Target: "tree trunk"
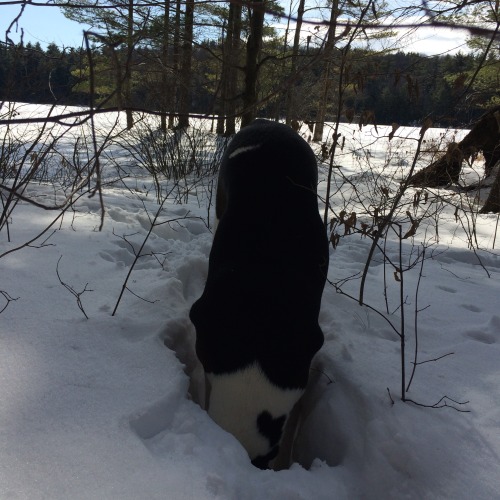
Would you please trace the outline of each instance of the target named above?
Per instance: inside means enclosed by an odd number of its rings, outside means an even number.
[[[221,135],[231,135],[235,134],[237,90],[239,51],[241,31],[241,24],[242,6],[231,2],[229,6],[226,35],[223,45],[224,50],[223,55],[223,61],[220,87],[220,91],[217,127],[217,133]]]
[[[330,83],[331,59],[333,55],[333,51],[335,44],[335,35],[337,20],[339,14],[338,5],[338,0],[333,0],[329,27],[324,49],[324,65],[322,77],[323,79],[323,91],[317,112],[313,140],[317,142],[322,141],[323,135],[324,124],[326,116]]]
[[[480,211],[480,213],[500,213],[500,161],[498,164],[498,171],[496,175],[495,179],[487,199],[484,205]]]
[[[172,103],[171,94],[170,82],[168,74],[168,62],[170,22],[170,0],[165,0],[164,3],[163,24],[162,43],[162,55],[161,62],[162,66],[161,70],[162,72],[161,97],[160,101],[161,105],[161,130],[166,133],[167,129],[167,112]]]
[[[300,35],[305,5],[305,0],[300,0],[298,7],[292,54],[290,74],[294,75],[297,68],[297,62],[300,45]],[[293,120],[299,119],[296,108],[297,106],[296,100],[297,96],[296,87],[296,83],[294,80],[288,90],[286,98],[286,123],[290,125]]]
[[[236,128],[237,90],[238,90],[238,68],[240,52],[240,41],[242,25],[242,8],[241,4],[231,3],[230,8],[234,9],[231,18],[231,42],[229,58],[228,75],[228,93],[226,107],[226,126],[225,135],[234,135]]]
[[[169,117],[168,128],[174,129],[175,113],[178,109],[178,101],[177,97],[179,86],[179,77],[180,55],[181,50],[180,45],[181,17],[181,0],[176,0],[174,24],[173,44],[172,65],[172,69],[173,75],[172,84],[170,87],[171,96],[170,97],[171,108],[169,111]]]
[[[253,2],[254,5],[251,11],[250,24],[250,31],[247,43],[247,52],[245,74],[245,86],[243,94],[243,109],[241,126],[243,127],[249,124],[255,119],[257,110],[257,84],[259,65],[258,61],[261,49],[262,41],[264,18],[264,4],[263,0]]]
[[[225,124],[226,107],[228,88],[228,71],[229,45],[231,18],[231,3],[230,5],[227,28],[225,21],[223,23],[221,38],[222,40],[221,45],[223,49],[222,56],[222,60],[221,75],[219,80],[219,84],[215,91],[216,99],[216,111],[217,117],[216,132],[219,136],[224,134]]]
[[[127,53],[126,68],[124,78],[124,93],[126,109],[126,114],[127,130],[132,129],[134,123],[132,111],[129,109],[131,105],[131,96],[132,78],[131,69],[134,46],[133,36],[134,34],[134,0],[129,0],[127,20]]]
[[[194,14],[194,8],[195,4],[194,0],[187,0],[185,10],[184,38],[182,48],[182,56],[180,80],[179,107],[179,128],[185,128],[189,127],[189,114],[191,106],[191,81],[192,73],[191,69],[192,65],[193,34]]]
[[[409,180],[409,185],[421,187],[438,187],[458,182],[459,177],[462,167],[463,160],[469,159],[473,155],[481,151],[485,159],[485,176],[489,175],[493,167],[500,159],[500,106],[496,106],[484,114],[472,128],[462,141],[450,144],[445,155],[427,167],[414,174]]]

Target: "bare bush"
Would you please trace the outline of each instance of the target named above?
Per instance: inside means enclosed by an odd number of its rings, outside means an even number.
[[[228,138],[215,135],[208,130],[208,121],[199,121],[196,127],[171,130],[162,130],[159,119],[155,117],[144,116],[131,131],[117,140],[117,144],[129,154],[129,161],[133,166],[150,174],[152,178],[158,203],[161,203],[166,195],[173,196],[177,202],[187,202],[190,195],[198,196],[198,188],[210,190],[213,185],[213,179],[218,170],[220,160],[227,144]],[[172,192],[170,184],[164,181],[173,181],[176,189]],[[119,163],[119,158],[115,163]]]

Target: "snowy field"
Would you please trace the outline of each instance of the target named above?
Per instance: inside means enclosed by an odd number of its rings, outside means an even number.
[[[61,213],[21,201],[0,233],[0,405],[0,499],[93,499],[246,500],[425,499],[486,500],[500,498],[500,244],[496,238],[497,214],[478,216],[473,198],[462,198],[453,188],[432,191],[425,203],[413,204],[415,190],[410,190],[394,216],[405,236],[417,215],[420,222],[413,235],[400,239],[395,225],[373,256],[364,285],[364,307],[358,304],[361,279],[372,241],[358,232],[344,235],[345,225],[334,226],[340,237],[336,248],[330,247],[330,269],[320,319],[326,340],[314,363],[311,385],[303,403],[303,420],[294,447],[294,462],[288,470],[262,471],[253,467],[241,445],[212,421],[200,406],[201,374],[194,355],[194,330],[187,317],[191,305],[202,293],[211,243],[211,178],[162,185],[167,196],[160,211],[151,177],[117,141],[107,145],[102,156],[105,184],[102,193],[105,215],[102,231],[100,197],[84,195],[40,237],[25,247]],[[336,154],[330,204],[337,219],[341,211],[358,213],[357,228],[369,226],[374,207],[387,205],[412,161],[419,129],[401,128],[390,142],[388,127],[341,126],[346,141]],[[63,198],[52,183],[32,181],[24,196],[46,205]],[[406,397],[417,403],[401,401],[401,333],[405,327],[405,386],[409,383],[417,346],[417,366]],[[428,150],[418,165],[426,165],[445,135],[452,138],[454,131],[429,130]],[[70,129],[57,143],[57,151],[71,159],[78,129]],[[480,161],[464,170],[464,182],[477,181],[481,175]],[[115,118],[99,117],[99,143]],[[327,160],[320,168],[320,197],[326,193]],[[30,138],[37,125],[19,125],[18,137]],[[134,175],[106,185],[116,177],[116,163]],[[33,106],[23,106],[19,116],[33,112]]]

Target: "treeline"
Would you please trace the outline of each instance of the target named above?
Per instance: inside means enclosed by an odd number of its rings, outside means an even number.
[[[465,53],[431,57],[410,53],[380,53],[352,49],[342,67],[341,100],[335,90],[340,78],[334,54],[329,72],[330,97],[326,101],[326,121],[338,116],[338,102],[342,107],[342,120],[351,121],[368,114],[378,124],[412,124],[429,115],[439,124],[456,126],[467,125],[498,97],[498,87],[484,78],[469,86],[468,82],[478,66],[478,57]],[[166,83],[161,51],[151,46],[136,47],[126,63],[130,71],[130,87],[125,104],[119,90],[125,69],[118,63],[126,58],[126,48],[92,47],[90,59],[87,50],[70,48],[63,50],[52,44],[44,50],[40,45],[29,43],[23,46],[0,44],[0,100],[88,106],[92,89],[95,102],[108,106],[119,105],[156,111],[170,107],[169,111],[177,111],[182,90],[174,84],[178,77],[172,69],[167,73],[170,81]],[[288,60],[278,53],[279,41],[268,40],[263,43],[257,90],[259,103],[257,115],[283,119],[289,98],[285,90],[293,89],[297,119],[315,120],[318,106],[322,106],[325,81],[321,77],[324,65],[303,63],[304,69],[287,82]],[[221,112],[221,84],[224,68],[222,56],[224,49],[220,42],[205,41],[192,48],[190,72],[189,112],[195,114],[217,114]],[[244,54],[240,53],[235,84],[242,90],[245,76]],[[314,49],[302,48],[300,55],[304,61],[313,61],[317,54]],[[232,99],[233,109],[242,109],[241,90]]]
[[[43,104],[58,102],[62,104],[87,104],[88,98],[86,94],[79,93],[75,88],[79,79],[73,74],[82,64],[82,51],[75,49],[67,49],[63,52],[54,44],[49,45],[44,51],[38,43],[34,45],[29,43],[24,46],[0,44],[0,100],[4,100]]]
[[[374,56],[368,53],[353,53],[353,69],[355,73],[351,78],[350,92],[345,101],[347,107],[351,107],[358,113],[367,110],[373,111],[378,122],[386,124],[395,123],[406,125],[416,123],[428,116],[443,126],[467,125],[481,114],[493,98],[498,95],[498,89],[493,85],[488,89],[479,90],[477,85],[468,86],[471,76],[479,65],[479,58],[471,54],[457,53],[459,54],[428,57],[413,53],[399,53]]]

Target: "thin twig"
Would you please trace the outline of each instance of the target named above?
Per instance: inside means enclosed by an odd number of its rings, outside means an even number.
[[[433,404],[424,404],[407,398],[405,401],[421,407],[436,409],[449,408],[459,412],[465,413],[469,413],[471,410],[459,408],[459,407],[453,405],[460,405],[458,406],[469,404],[469,401],[461,402],[455,400],[447,396],[443,396],[439,401]],[[454,404],[448,404],[448,400]]]
[[[62,258],[62,254],[58,260],[56,267],[56,272],[59,282],[76,298],[77,304],[79,308],[84,315],[87,320],[88,317],[85,311],[81,300],[81,296],[86,292],[90,292],[94,290],[87,289],[88,283],[84,286],[84,289],[80,292],[76,292],[73,287],[64,282],[61,278],[59,271],[59,264]]]
[[[143,256],[142,252],[153,230],[157,224],[157,220],[163,210],[163,206],[169,197],[169,195],[167,195],[160,204],[158,209],[153,219],[151,219],[148,212],[148,217],[150,221],[150,227],[140,247],[136,253],[134,250],[135,257],[129,269],[123,284],[118,298],[112,313],[113,317],[116,313],[119,305],[123,295],[126,289],[128,289],[127,283],[138,260]],[[169,194],[174,190],[177,183],[176,182]],[[176,220],[185,219],[189,217],[183,217],[175,219]]]
[[[0,291],[0,295],[6,300],[6,302],[2,307],[0,310],[0,314],[4,312],[10,303],[10,302],[15,301],[16,301],[20,298],[19,297],[15,298],[11,297],[8,293],[4,291]]]
[[[421,281],[423,274],[423,267],[425,260],[425,253],[427,247],[423,246],[423,250],[421,256],[421,264],[418,278],[415,293],[414,325],[414,337],[415,341],[414,354],[413,368],[411,374],[408,384],[406,388],[406,392],[408,392],[412,383],[415,373],[417,364],[422,364],[417,362],[418,354],[418,315],[419,311],[418,306],[418,302],[419,292]]]
[[[393,220],[393,216],[399,205],[401,199],[405,193],[409,185],[409,181],[416,167],[417,162],[424,139],[425,133],[431,124],[430,120],[426,118],[421,128],[416,150],[413,159],[413,161],[406,178],[401,184],[395,197],[394,198],[388,215],[381,219],[376,235],[375,235],[365,264],[361,281],[358,304],[363,305],[364,297],[364,290],[367,274],[376,248],[377,248],[379,239]]]
[[[94,66],[92,54],[87,33],[85,33],[85,41],[87,56],[89,60],[90,108],[90,118],[92,142],[94,151],[94,160],[95,164],[93,169],[96,176],[96,185],[91,197],[97,192],[101,210],[101,222],[99,227],[99,231],[102,230],[104,223],[105,211],[101,180],[101,175],[100,156],[97,145],[96,130],[94,116],[94,107],[95,85]]]
[[[456,354],[453,352],[451,352],[434,358],[418,362],[416,362],[413,364],[420,365],[424,364],[426,363],[435,362],[440,360],[444,358]]]

